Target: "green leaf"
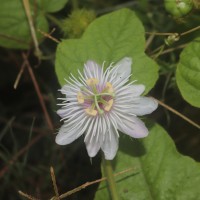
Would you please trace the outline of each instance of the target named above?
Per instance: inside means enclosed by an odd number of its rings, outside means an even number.
[[[200,52],[200,38],[197,38],[185,48],[182,52],[180,56],[180,59],[177,67],[176,76],[177,83],[181,93],[184,99],[192,105],[198,107],[200,107]]]
[[[92,22],[86,30],[84,34],[81,39],[73,39],[63,40],[58,46],[56,54],[56,72],[60,83],[62,86],[65,82],[64,79],[68,77],[70,73],[73,73],[76,77],[77,73],[77,69],[83,69],[84,64],[88,60],[93,60],[101,65],[105,60],[107,66],[112,62],[116,62],[120,60],[124,57],[132,57],[133,61],[132,70],[132,79],[137,81],[137,83],[141,83],[146,85],[146,92],[150,90],[154,85],[156,81],[158,76],[157,71],[158,71],[158,67],[156,63],[144,54],[145,38],[144,33],[144,29],[142,24],[133,11],[126,9],[122,9],[100,17]]]
[[[117,191],[120,198],[118,199],[127,200],[135,199],[140,200],[198,200],[200,196],[199,184],[200,186],[200,165],[190,158],[191,157],[184,156],[178,153],[172,140],[164,129],[160,125],[155,125],[150,127],[150,134],[146,138],[138,140],[132,140],[126,136],[121,135],[120,140],[120,151],[118,151],[117,157],[113,160],[114,172],[115,173],[119,172],[132,167],[135,170],[117,176],[116,179]],[[105,181],[100,184],[94,200],[99,200],[110,199]]]
[[[6,47],[7,48],[26,49],[30,48],[32,41],[30,30],[26,14],[24,8],[22,0],[8,0],[10,1],[4,0],[0,0],[0,46]],[[48,32],[48,23],[40,9],[37,10],[37,16],[33,11],[33,4],[31,4],[31,9],[33,14],[33,18],[35,23],[36,31],[38,40],[40,41],[43,37],[37,30],[38,29],[39,29],[45,32]]]
[[[69,0],[39,0],[39,2],[41,9],[45,10],[47,12],[52,12],[50,13],[56,12],[62,9],[63,7],[64,9],[64,7],[68,1]]]

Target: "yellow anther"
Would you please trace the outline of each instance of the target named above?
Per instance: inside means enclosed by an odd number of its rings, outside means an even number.
[[[80,92],[78,92],[77,97],[78,103],[82,104],[83,102],[84,104],[84,97],[82,93]]]
[[[106,111],[110,111],[110,110],[112,106],[114,101],[112,100],[114,99],[110,99],[107,103],[108,104],[104,106],[104,110]]]
[[[88,86],[93,86],[98,84],[99,82],[99,80],[95,78],[89,78],[91,79],[87,79],[86,82]]]
[[[84,110],[86,111],[85,112],[90,115],[92,116],[96,116],[97,114],[97,110],[89,108],[88,108]]]
[[[106,82],[106,88],[105,86],[106,92],[110,93],[113,93],[114,92],[112,84],[110,82]]]

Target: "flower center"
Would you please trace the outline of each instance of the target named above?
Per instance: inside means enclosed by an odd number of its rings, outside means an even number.
[[[88,115],[95,116],[98,114],[102,114],[105,112],[109,112],[111,109],[114,102],[113,98],[115,96],[112,84],[110,82],[106,82],[106,83],[103,87],[99,84],[99,80],[95,78],[91,78],[86,80],[86,83],[88,87],[83,87],[77,94],[77,99],[79,104],[83,104],[85,107],[85,111]]]

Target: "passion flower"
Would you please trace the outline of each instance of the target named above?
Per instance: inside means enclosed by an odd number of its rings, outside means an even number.
[[[66,82],[68,83],[61,88],[60,92],[66,96],[60,100],[63,100],[62,107],[57,113],[59,114],[64,122],[56,137],[56,143],[62,145],[69,144],[84,134],[84,141],[86,145],[87,151],[90,157],[94,157],[101,148],[107,160],[111,160],[115,157],[118,147],[119,131],[135,138],[142,138],[148,136],[148,131],[144,124],[137,116],[148,114],[155,110],[157,107],[157,102],[152,98],[139,96],[145,91],[145,85],[134,84],[135,81],[128,83],[129,78],[131,75],[131,68],[132,62],[131,58],[125,57],[114,66],[110,65],[105,71],[103,66],[101,67],[93,61],[88,61],[85,65],[83,74],[78,70],[79,76],[77,80],[72,74]]]

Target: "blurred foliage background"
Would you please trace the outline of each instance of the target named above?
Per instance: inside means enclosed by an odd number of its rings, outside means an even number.
[[[11,200],[24,199],[18,193],[18,189],[41,199],[50,199],[54,194],[49,168],[53,166],[55,173],[60,194],[69,190],[73,189],[86,182],[95,180],[101,177],[100,167],[101,155],[99,155],[91,161],[88,156],[82,138],[69,145],[61,147],[54,142],[55,134],[60,126],[59,118],[56,113],[57,107],[56,105],[59,94],[57,91],[60,87],[57,80],[54,69],[55,54],[57,43],[51,39],[43,32],[36,30],[39,38],[41,38],[39,48],[43,56],[37,54],[33,43],[29,41],[28,47],[12,48],[8,48],[3,44],[1,48],[0,60],[1,64],[0,83],[0,185],[0,199],[7,199]],[[45,16],[48,21],[49,33],[54,29],[54,32],[50,35],[58,40],[65,38],[79,38],[87,27],[95,18],[123,7],[127,7],[134,10],[143,23],[145,28],[146,32],[167,33],[182,33],[198,26],[200,22],[199,10],[195,9],[185,16],[176,18],[169,14],[165,9],[163,1],[153,0],[128,1],[116,0],[85,0],[81,1],[75,0],[67,1],[62,8]],[[180,39],[169,47],[167,45],[161,52],[158,47],[163,46],[166,37],[162,35],[146,34],[147,44],[146,53],[156,61],[160,65],[159,78],[155,87],[149,95],[163,101],[167,104],[196,122],[200,124],[200,114],[199,109],[193,107],[183,100],[177,87],[174,76],[180,53],[184,45],[191,41],[195,37],[200,36],[200,30],[197,30],[180,38]],[[151,116],[166,129],[174,140],[178,149],[182,154],[190,156],[200,162],[200,137],[199,130],[182,119],[160,106],[158,110]],[[96,184],[72,195],[65,199],[93,199],[98,185]],[[5,36],[0,29],[0,39],[5,39]],[[29,61],[29,67],[25,66],[23,63]],[[17,79],[19,81],[15,89],[14,87]],[[6,40],[14,40],[7,36]],[[44,110],[47,110],[46,116]]]

